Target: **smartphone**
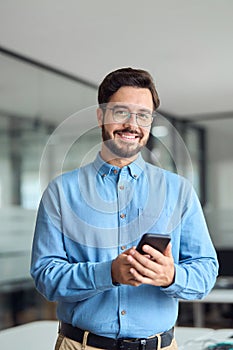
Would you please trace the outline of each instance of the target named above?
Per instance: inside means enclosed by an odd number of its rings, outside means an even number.
[[[164,234],[165,235],[157,234],[145,233],[142,237],[136,248],[137,251],[142,254],[146,254],[142,249],[143,245],[147,244],[156,249],[162,253],[163,253],[166,247],[170,241],[171,239],[170,235]]]

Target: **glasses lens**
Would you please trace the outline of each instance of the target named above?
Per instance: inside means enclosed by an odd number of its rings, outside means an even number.
[[[137,113],[137,121],[138,125],[144,126],[148,126],[151,125],[153,119],[151,114],[149,113]]]
[[[131,114],[135,114],[136,116],[137,124],[141,126],[149,126],[152,124],[153,118],[152,114],[146,112],[134,113],[130,113],[127,109],[119,107],[115,107],[117,108],[111,108],[113,114],[113,118],[115,122],[123,123],[129,119],[130,119]]]
[[[113,109],[113,117],[116,122],[123,122],[129,118],[129,113],[130,115],[129,111],[125,110],[126,109],[117,108],[115,109]]]

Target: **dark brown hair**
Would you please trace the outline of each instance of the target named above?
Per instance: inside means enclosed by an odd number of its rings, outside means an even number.
[[[159,107],[160,103],[159,97],[154,84],[153,79],[150,74],[146,71],[141,69],[125,68],[121,68],[110,73],[106,76],[100,85],[98,91],[98,101],[99,105],[108,103],[112,95],[123,86],[129,86],[141,88],[145,88],[149,89],[152,95],[153,102],[155,111]]]

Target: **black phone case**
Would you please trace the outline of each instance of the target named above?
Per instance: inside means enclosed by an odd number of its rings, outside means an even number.
[[[151,246],[156,249],[162,253],[163,253],[165,249],[169,242],[170,242],[171,238],[169,235],[153,234],[149,234],[147,233],[142,236],[142,237],[136,248],[137,251],[142,254],[144,254],[146,253],[142,251],[142,246],[146,244],[150,245]]]

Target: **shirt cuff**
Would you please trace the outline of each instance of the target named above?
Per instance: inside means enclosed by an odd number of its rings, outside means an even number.
[[[115,286],[119,286],[119,284],[113,284],[112,279],[111,273],[111,269],[112,261],[109,261],[105,262],[97,263],[95,267],[95,280],[96,288],[100,290],[105,290],[113,288]]]
[[[175,264],[175,281],[170,286],[166,287],[161,287],[160,289],[167,295],[171,297],[178,297],[178,293],[184,289],[186,285],[187,279],[187,274],[185,269],[180,266]]]

